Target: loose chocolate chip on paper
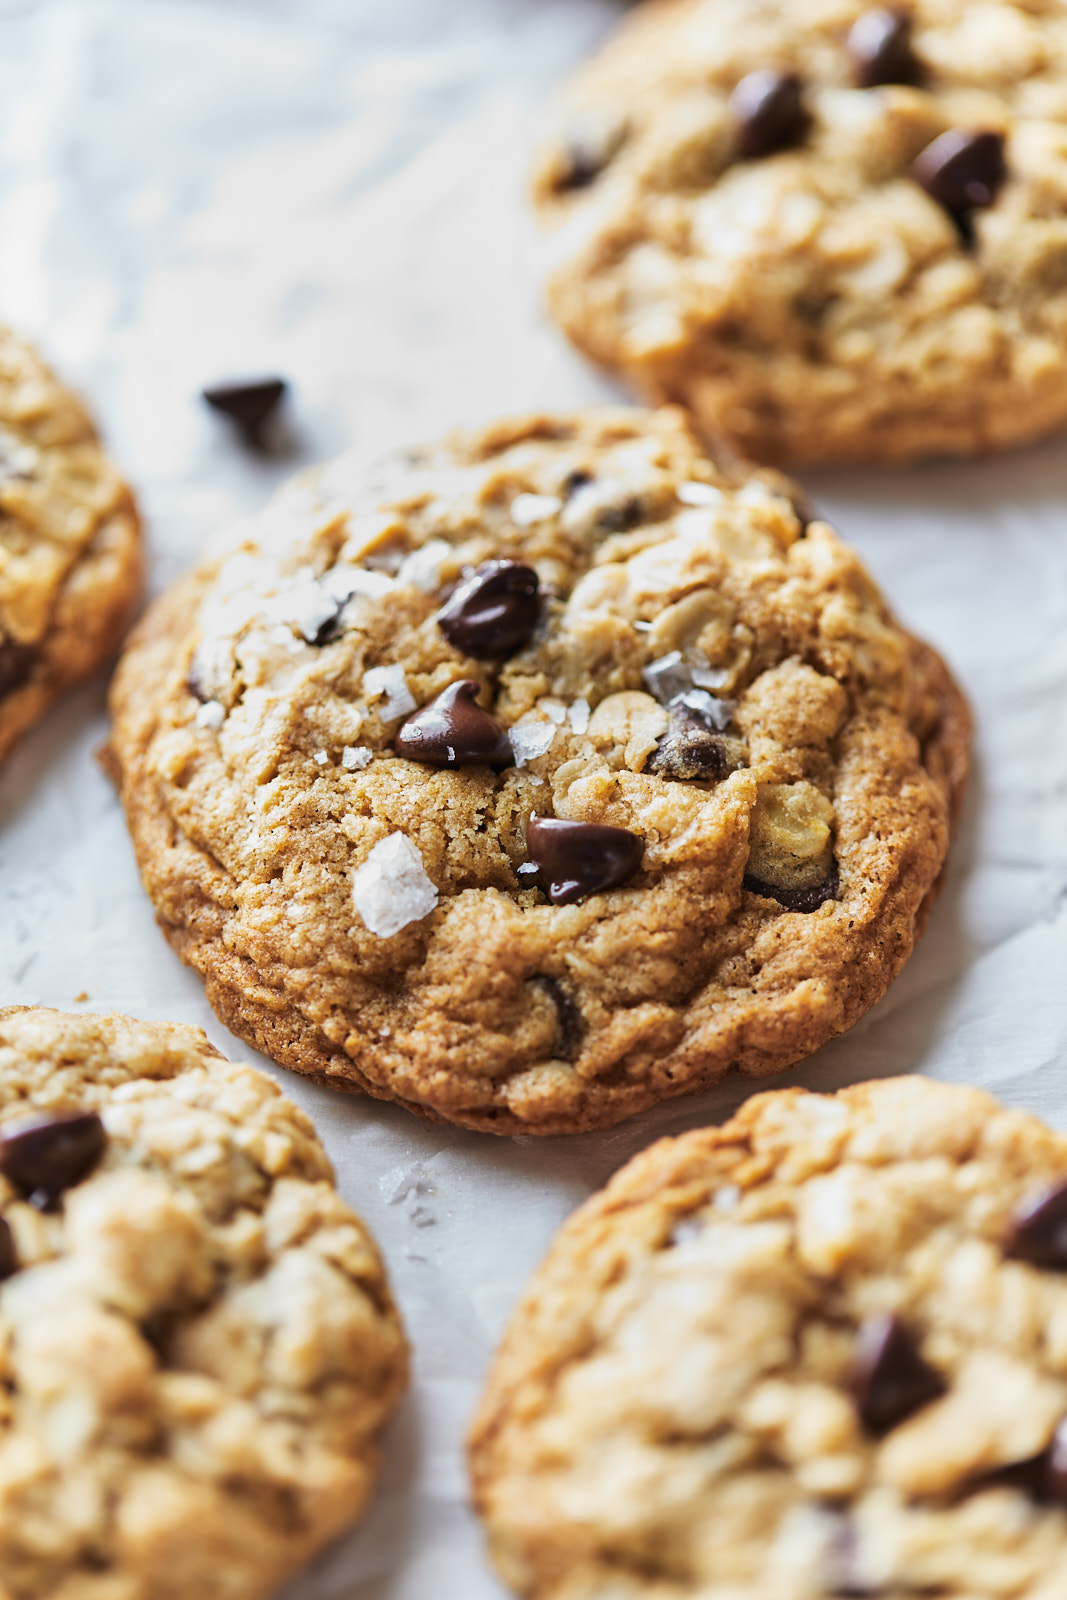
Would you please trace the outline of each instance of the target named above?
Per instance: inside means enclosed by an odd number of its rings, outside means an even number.
[[[762,897],[774,900],[786,910],[801,913],[812,913],[827,901],[836,899],[839,891],[839,882],[836,876],[810,887],[785,887],[773,885],[746,872],[743,879],[743,888]]]
[[[924,1360],[913,1337],[898,1316],[877,1315],[866,1319],[857,1335],[852,1385],[854,1397],[863,1423],[872,1433],[885,1433],[945,1393],[946,1386],[939,1374]]]
[[[410,717],[397,732],[394,747],[398,755],[435,766],[453,769],[472,765],[509,766],[515,759],[504,727],[476,702],[480,685],[473,679],[464,679],[452,684]]]
[[[1054,1270],[1067,1269],[1067,1182],[1027,1203],[1016,1216],[1007,1245],[1008,1254],[1038,1266]]]
[[[34,648],[0,637],[0,696],[10,693],[23,686],[31,675],[36,655]]]
[[[922,151],[913,166],[913,176],[922,188],[965,228],[972,211],[991,207],[1007,175],[1003,135],[995,132],[954,129],[941,135]]]
[[[848,47],[853,63],[856,82],[861,87],[867,88],[891,84],[915,84],[919,77],[919,65],[912,50],[910,17],[904,12],[890,9],[874,9],[863,14],[853,26],[848,39]]]
[[[80,1182],[95,1168],[106,1147],[107,1137],[102,1121],[95,1112],[74,1112],[42,1119],[0,1132],[0,1171],[37,1209],[48,1210],[54,1207],[63,1193]]]
[[[211,408],[227,416],[235,423],[244,442],[252,449],[261,450],[265,447],[267,424],[284,396],[287,386],[285,380],[277,377],[254,381],[226,383],[204,388],[202,397]]]
[[[736,86],[730,100],[730,111],[734,122],[737,147],[741,157],[756,158],[787,148],[799,142],[805,131],[807,120],[803,105],[801,82],[797,75],[768,70],[758,70],[743,78]]]
[[[613,826],[540,817],[533,815],[527,827],[526,843],[531,862],[539,868],[549,900],[555,905],[569,905],[590,895],[616,887],[627,880],[639,867],[644,850],[643,839],[628,830]]]
[[[475,659],[504,659],[516,653],[530,640],[542,612],[538,576],[532,567],[510,560],[492,560],[485,563],[459,585],[437,616],[439,628],[455,648]]]

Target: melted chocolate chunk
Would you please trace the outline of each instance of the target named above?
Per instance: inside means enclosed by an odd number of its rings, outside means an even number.
[[[1007,176],[1003,136],[997,132],[954,129],[942,134],[919,155],[912,168],[913,177],[926,192],[952,215],[966,237],[970,238],[970,218],[973,210],[991,207]]]
[[[579,1008],[559,980],[551,976],[540,974],[534,976],[531,981],[543,989],[555,1008],[557,1015],[557,1033],[558,1055],[565,1060],[572,1060],[577,1053],[583,1033],[583,1022]]]
[[[0,637],[0,696],[6,695],[23,686],[31,675],[37,652],[33,647]]]
[[[672,781],[718,781],[737,768],[733,747],[737,741],[729,741],[692,702],[696,699],[696,694],[676,698],[668,707],[669,726],[648,759],[645,770]]]
[[[627,830],[612,826],[539,817],[533,815],[528,823],[526,839],[528,854],[540,872],[549,900],[556,905],[572,904],[590,895],[616,887],[628,879],[639,867],[644,850],[643,839]]]
[[[1047,1269],[1058,1270],[1067,1269],[1067,1182],[1023,1206],[1016,1217],[1007,1246],[1008,1254]]]
[[[239,382],[216,385],[202,390],[202,397],[211,408],[229,417],[235,424],[244,442],[252,449],[260,450],[264,448],[267,423],[279,404],[287,388],[286,382],[278,377],[250,382]]]
[[[12,1231],[5,1219],[0,1218],[0,1280],[10,1278],[18,1269],[18,1263]]]
[[[95,1168],[106,1146],[107,1136],[101,1119],[93,1112],[58,1115],[13,1128],[0,1134],[0,1171],[39,1210],[53,1209],[63,1193],[80,1182]]]
[[[848,47],[853,63],[856,82],[860,87],[867,88],[890,84],[915,84],[919,78],[919,65],[913,53],[911,41],[911,20],[906,13],[890,9],[875,9],[863,14],[853,26],[848,39]]]
[[[808,123],[803,105],[800,79],[796,75],[761,69],[748,75],[737,84],[730,99],[730,110],[735,126],[736,143],[739,154],[746,158],[760,157],[793,146],[802,139]]]
[[[492,560],[485,563],[459,585],[436,617],[440,629],[455,648],[475,659],[505,659],[522,649],[532,636],[540,617],[541,607],[538,576],[532,567],[511,560]]]
[[[473,679],[464,679],[452,684],[403,723],[396,736],[394,746],[397,754],[426,764],[453,769],[473,765],[487,765],[500,768],[514,764],[514,755],[506,732],[498,721],[476,703],[480,685]]]
[[[887,1432],[945,1393],[946,1385],[940,1376],[922,1357],[914,1339],[900,1319],[893,1315],[878,1315],[867,1319],[858,1331],[852,1385],[854,1399],[865,1427],[875,1434]]]
[[[743,887],[750,892],[775,901],[785,909],[792,912],[809,913],[814,912],[825,902],[836,898],[839,890],[839,881],[836,874],[822,883],[813,886],[800,888],[779,887],[766,882],[747,872],[743,879]]]

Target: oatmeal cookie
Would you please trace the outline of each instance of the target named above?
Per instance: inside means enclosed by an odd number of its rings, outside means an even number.
[[[913,947],[940,875],[968,756],[968,712],[941,659],[898,627],[857,559],[776,474],[726,472],[707,456],[678,411],[607,410],[506,421],[400,457],[374,473],[344,460],[303,480],[160,600],[133,636],[113,684],[111,753],[144,882],[168,939],[200,974],[222,1021],[286,1067],[476,1129],[554,1133],[606,1126],[658,1100],[717,1081],[731,1066],[758,1075],[784,1068],[848,1027],[880,996]]]
[[[565,1225],[527,1292],[500,1350],[470,1439],[474,1489],[500,1575],[527,1600],[827,1600],[832,1596],[941,1597],[945,1600],[1061,1600],[1067,1586],[1067,1138],[971,1089],[909,1077],[853,1087],[832,1098],[791,1090],[755,1096],[729,1124],[660,1142],[634,1159]]]
[[[142,578],[140,526],[132,496],[100,445],[96,430],[81,403],[57,381],[30,346],[0,327],[0,760],[19,736],[41,717],[60,692],[92,673],[117,646],[140,593]]]
[[[654,400],[683,401],[711,433],[755,459],[800,462],[853,459],[898,462],[932,454],[979,452],[1035,439],[1067,420],[1067,9],[1059,0],[917,0],[889,10],[850,0],[645,0],[566,92],[535,166],[535,203],[552,236],[548,296],[551,310],[577,345]]]
[[[67,1016],[47,1009],[0,1009],[0,1321],[3,1427],[0,1436],[0,1594],[4,1600],[262,1600],[363,1510],[377,1469],[377,1433],[405,1387],[405,1343],[377,1250],[360,1221],[337,1196],[328,1160],[307,1118],[263,1074],[224,1061],[198,1029],[112,1016]]]

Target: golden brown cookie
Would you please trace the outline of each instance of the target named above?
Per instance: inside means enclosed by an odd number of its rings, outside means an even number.
[[[140,594],[142,575],[140,524],[131,493],[103,451],[92,421],[79,401],[61,385],[29,345],[0,328],[0,760],[18,736],[38,720],[60,692],[92,673],[117,646]]]
[[[526,1600],[823,1600],[878,1595],[890,1600],[1060,1600],[1067,1587],[1067,1138],[971,1089],[905,1077],[851,1088],[832,1098],[794,1090],[755,1096],[729,1124],[662,1141],[637,1157],[565,1225],[527,1291],[500,1350],[470,1439],[474,1492],[500,1576]]]
[[[727,473],[705,453],[679,412],[611,410],[507,421],[401,457],[370,473],[344,460],[302,481],[163,597],[133,635],[114,682],[112,754],[142,876],[169,941],[198,972],[226,1025],[282,1063],[326,1083],[400,1101],[422,1114],[497,1133],[554,1133],[606,1126],[655,1102],[715,1082],[732,1067],[757,1076],[785,1068],[852,1024],[883,992],[912,949],[939,878],[968,759],[968,710],[939,657],[898,627],[857,559],[776,474]]]
[[[308,1119],[262,1074],[226,1062],[194,1028],[15,1007],[0,1010],[0,1364],[3,1382],[3,1429],[0,1435],[0,1595],[9,1600],[263,1600],[362,1511],[377,1473],[379,1431],[405,1387],[406,1346],[378,1253],[365,1228],[335,1192],[331,1167]]]
[[[684,401],[709,431],[751,457],[780,463],[852,459],[895,462],[936,454],[986,451],[1038,438],[1067,420],[1067,11],[1060,0],[915,0],[888,10],[852,0],[645,0],[564,95],[536,164],[535,199],[551,237],[550,309],[578,346],[654,400]]]

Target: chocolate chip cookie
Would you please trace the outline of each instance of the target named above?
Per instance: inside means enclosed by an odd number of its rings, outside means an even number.
[[[140,592],[142,577],[139,519],[129,490],[103,451],[94,426],[80,402],[62,386],[29,345],[0,328],[0,760],[19,736],[39,718],[61,691],[92,673],[117,646]]]
[[[940,453],[975,453],[1035,439],[1067,420],[1067,11],[1059,0],[915,0],[886,9],[855,0],[645,0],[566,92],[535,166],[535,204],[552,235],[548,298],[553,313],[578,346],[652,399],[684,401],[710,432],[756,460],[804,462],[853,459],[898,462]]]
[[[906,1078],[853,1087],[832,1098],[792,1090],[755,1096],[729,1124],[658,1143],[632,1161],[565,1225],[526,1294],[495,1363],[470,1443],[475,1493],[501,1577],[528,1600],[821,1600],[834,1596],[939,1597],[949,1600],[1055,1600],[1067,1591],[1067,1138],[969,1088]]]
[[[46,1009],[0,1009],[0,1353],[3,1417],[0,1454],[0,1594],[12,1600],[262,1600],[363,1510],[377,1469],[377,1433],[405,1386],[405,1344],[375,1245],[334,1189],[330,1165],[307,1118],[264,1075],[222,1059],[198,1029],[112,1017],[71,1017]]]
[[[967,708],[939,657],[898,627],[860,563],[787,481],[770,472],[732,473],[709,458],[679,411],[604,410],[506,421],[400,457],[371,473],[345,459],[300,482],[161,599],[133,635],[114,682],[111,751],[143,879],[170,943],[200,974],[222,1020],[277,1061],[326,1083],[401,1101],[425,1115],[504,1134],[602,1128],[657,1101],[716,1081],[730,1068],[763,1075],[791,1064],[852,1024],[883,992],[915,943],[940,875],[969,754]]]

